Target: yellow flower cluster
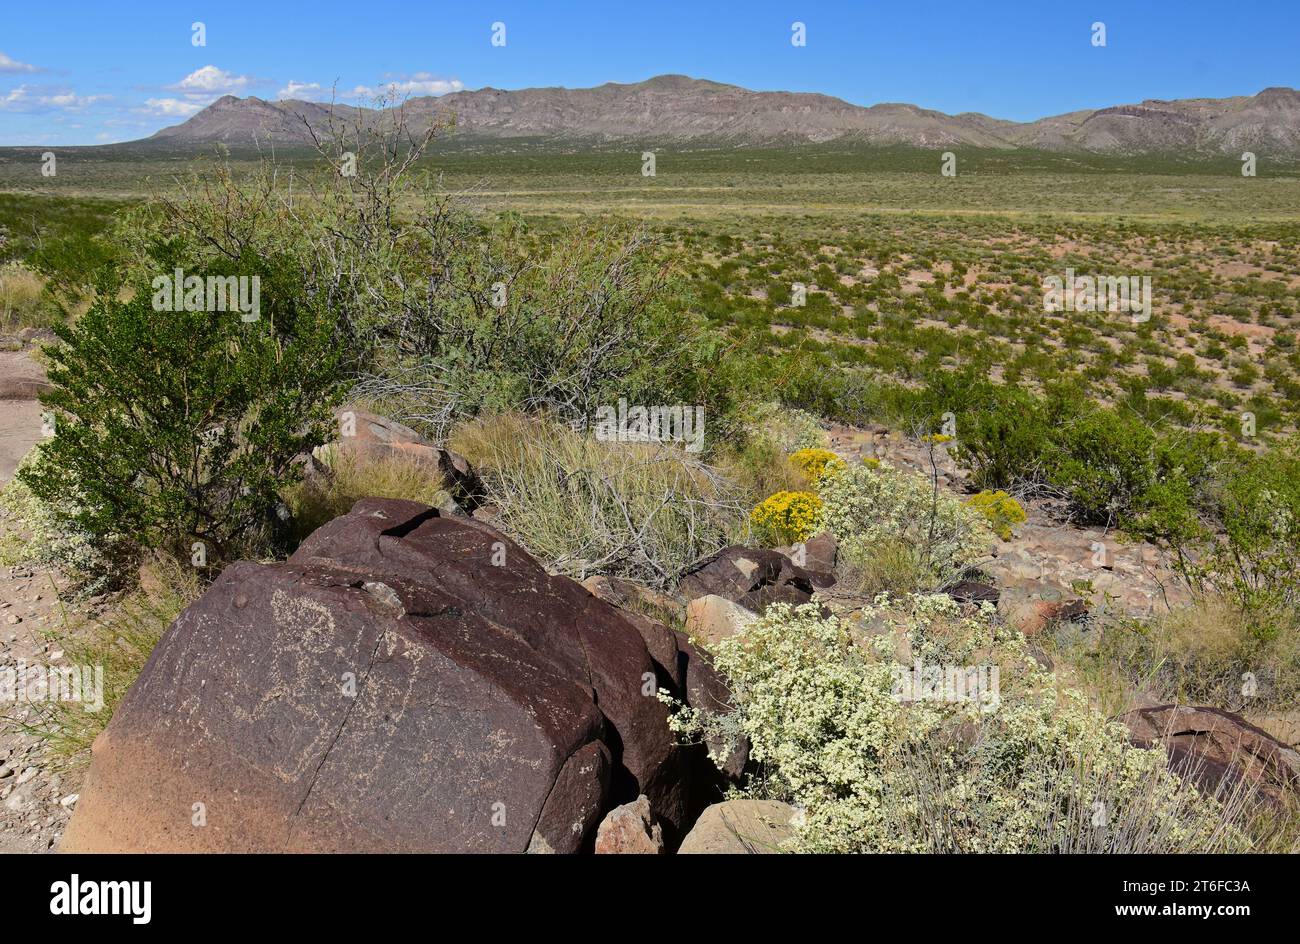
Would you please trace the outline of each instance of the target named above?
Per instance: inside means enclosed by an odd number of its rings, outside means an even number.
[[[815,493],[802,491],[779,491],[761,502],[752,511],[749,519],[761,541],[769,545],[785,545],[807,540],[815,531],[820,516],[822,501]]]
[[[815,482],[826,474],[834,474],[845,466],[845,462],[829,450],[821,448],[805,448],[794,452],[790,458],[797,467],[807,474],[810,479]]]
[[[985,490],[972,497],[964,503],[980,512],[988,522],[991,529],[1004,541],[1009,541],[1012,537],[1012,528],[1026,520],[1027,516],[1022,506],[1004,491],[991,491]]]

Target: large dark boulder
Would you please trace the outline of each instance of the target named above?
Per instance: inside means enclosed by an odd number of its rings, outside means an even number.
[[[548,575],[526,552],[486,524],[404,501],[367,499],[316,532],[284,564],[233,564],[169,629],[94,747],[92,767],[61,848],[72,851],[180,850],[285,851],[575,852],[590,848],[605,812],[644,793],[670,844],[679,840],[695,812],[719,795],[697,748],[677,746],[654,687],[726,700],[715,675],[674,633],[641,627],[569,579]]]
[[[677,592],[688,601],[707,595],[716,595],[735,602],[760,615],[771,603],[782,602],[796,605],[807,604],[817,589],[833,586],[835,578],[831,573],[808,570],[795,564],[786,556],[776,551],[733,545],[718,552],[688,570],[679,581]]]

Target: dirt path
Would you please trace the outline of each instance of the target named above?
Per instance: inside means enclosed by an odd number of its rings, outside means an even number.
[[[44,381],[44,371],[23,351],[0,351],[0,485],[10,477],[22,457],[41,436],[41,406],[33,397],[34,386]]]
[[[82,772],[55,770],[44,755],[39,741],[22,727],[35,721],[42,708],[3,691],[5,684],[0,682],[0,797],[0,852],[47,852],[55,846],[72,812]],[[0,566],[0,672],[62,664],[65,658],[49,634],[64,623],[57,579],[51,575],[26,565]],[[41,406],[32,396],[34,383],[43,381],[43,371],[24,351],[0,351],[0,394],[10,398],[0,399],[0,487],[10,479],[20,459],[41,437]],[[0,542],[12,533],[14,524],[0,517]]]

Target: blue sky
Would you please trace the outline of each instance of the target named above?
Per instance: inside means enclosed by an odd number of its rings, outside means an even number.
[[[36,3],[8,0],[0,16],[0,145],[91,144],[134,139],[180,121],[222,94],[325,98],[335,84],[344,98],[363,101],[390,83],[410,94],[435,94],[463,87],[593,86],[608,81],[633,82],[664,73],[681,73],[754,88],[825,92],[861,104],[900,100],[948,112],[976,111],[1016,120],[1151,98],[1216,97],[1251,94],[1271,85],[1300,86],[1300,0],[1159,0],[908,0],[693,2],[666,0],[506,3],[370,0],[291,2],[228,0],[160,0]],[[807,46],[791,45],[791,23],[806,23]],[[1093,47],[1091,24],[1106,24],[1106,47]],[[206,27],[206,46],[193,45],[191,24],[200,20]],[[505,23],[505,46],[491,45],[493,22]]]

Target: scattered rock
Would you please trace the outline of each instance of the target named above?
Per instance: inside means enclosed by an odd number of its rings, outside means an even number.
[[[654,822],[649,800],[642,794],[635,801],[616,807],[607,815],[598,828],[594,850],[598,854],[664,854],[665,848],[661,827]]]
[[[770,854],[780,852],[783,846],[793,835],[792,823],[799,812],[794,806],[778,801],[754,800],[729,800],[707,808],[682,843],[678,854]]]
[[[833,573],[838,557],[838,542],[831,533],[822,531],[810,538],[801,545],[776,548],[776,550],[789,558],[796,565],[815,572]]]
[[[484,491],[482,481],[466,459],[459,454],[436,445],[401,423],[363,410],[346,408],[337,411],[340,429],[347,431],[332,444],[317,451],[317,459],[327,449],[336,449],[339,453],[358,452],[376,456],[405,455],[426,464],[430,470],[442,476],[448,492],[456,507],[468,515],[482,502]]]
[[[947,595],[959,603],[981,604],[987,602],[995,605],[999,602],[1000,594],[998,588],[989,584],[976,581],[965,580],[957,583],[946,591]]]
[[[832,586],[835,582],[834,574],[807,570],[796,565],[786,556],[773,550],[748,548],[734,544],[713,555],[689,570],[679,582],[678,592],[689,601],[711,594],[733,601],[753,612],[761,614],[770,603],[782,602],[798,605],[810,602],[812,594],[819,588]]]
[[[1229,789],[1240,783],[1257,792],[1257,797],[1273,805],[1281,806],[1300,789],[1300,753],[1235,714],[1217,708],[1168,705],[1131,710],[1118,718],[1128,727],[1133,744],[1147,748],[1160,744],[1166,749],[1170,768],[1210,793],[1221,787]]]
[[[604,575],[593,575],[582,582],[582,586],[595,596],[626,611],[641,611],[662,622],[679,623],[685,616],[684,603],[675,597],[631,581]]]
[[[1050,624],[1058,622],[1076,622],[1087,616],[1087,605],[1081,600],[1047,600],[1029,598],[1013,604],[1007,609],[1006,618],[1008,623],[1017,628],[1027,637],[1031,638],[1039,634]]]

